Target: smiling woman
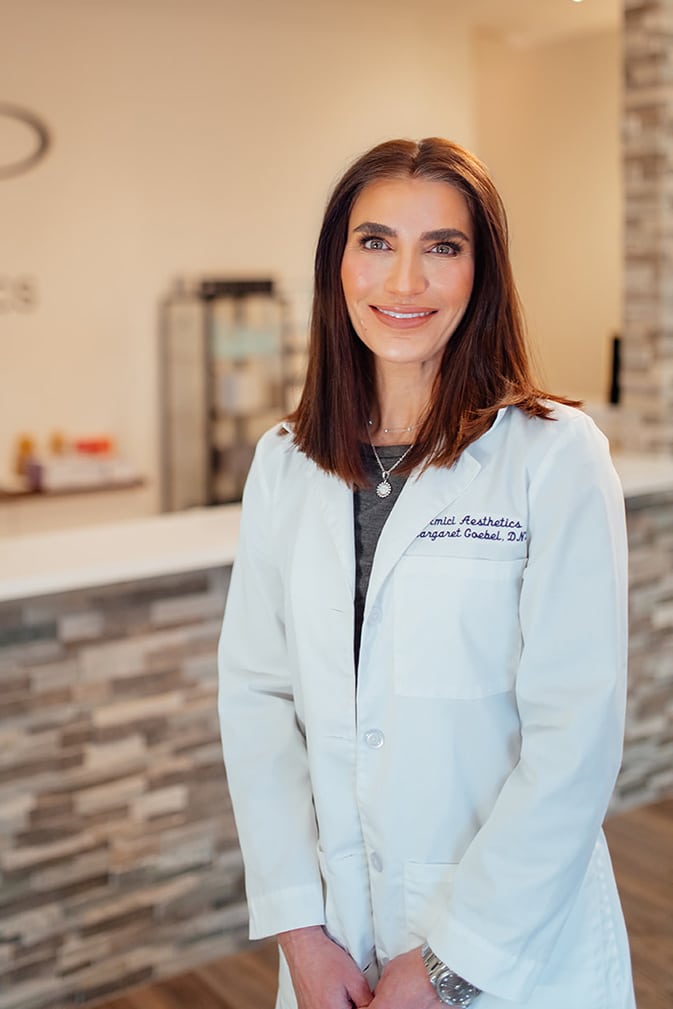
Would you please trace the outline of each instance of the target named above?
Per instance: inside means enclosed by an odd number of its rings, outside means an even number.
[[[549,401],[572,402],[540,391],[533,378],[525,341],[523,320],[511,271],[506,214],[499,195],[483,164],[463,147],[437,138],[419,142],[399,140],[380,145],[355,162],[336,187],[327,206],[316,253],[314,295],[308,372],[301,401],[292,418],[295,443],[321,466],[360,488],[369,483],[359,453],[363,432],[390,445],[389,432],[414,427],[418,433],[397,473],[406,475],[419,465],[452,465],[465,447],[489,429],[499,409],[513,404],[531,416],[547,417]],[[367,340],[381,340],[386,333],[386,352],[381,358]],[[413,321],[416,312],[423,311],[421,325]]]
[[[252,938],[277,935],[282,954],[277,1009],[441,1009],[442,1005],[495,1009],[634,1009],[625,927],[601,825],[620,764],[626,680],[626,545],[623,498],[604,437],[575,405],[537,389],[531,374],[508,253],[506,215],[486,168],[472,154],[446,140],[385,142],[361,157],[340,180],[328,204],[316,252],[313,312],[307,381],[297,410],[260,440],[244,495],[240,538],[220,641],[220,713],[223,747],[244,860]]]
[[[472,289],[474,270],[471,216],[465,199],[459,191],[443,183],[421,178],[380,180],[366,187],[355,202],[349,221],[349,236],[342,262],[341,279],[351,324],[366,347],[377,357],[379,364],[415,366],[419,380],[433,382],[446,344],[458,325],[468,305]],[[399,427],[418,421],[419,410],[407,401],[407,418],[394,418]],[[378,428],[370,434],[378,437]]]

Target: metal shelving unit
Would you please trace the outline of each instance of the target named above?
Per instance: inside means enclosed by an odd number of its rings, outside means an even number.
[[[288,411],[288,391],[291,380],[288,371],[289,310],[286,301],[279,295],[272,280],[265,278],[209,278],[177,283],[161,305],[160,359],[162,460],[162,510],[171,511],[202,505],[220,504],[239,500],[258,437]]]

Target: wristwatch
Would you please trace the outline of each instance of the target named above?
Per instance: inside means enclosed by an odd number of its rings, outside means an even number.
[[[440,1001],[448,1006],[469,1007],[481,992],[481,990],[464,979],[453,971],[442,961],[436,955],[426,942],[422,947],[421,952],[424,964],[430,981]]]

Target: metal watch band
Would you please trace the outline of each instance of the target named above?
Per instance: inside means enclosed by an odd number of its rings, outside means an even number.
[[[469,1007],[481,992],[481,990],[450,969],[432,950],[426,942],[421,951],[423,961],[430,981],[440,1001],[449,1006]]]

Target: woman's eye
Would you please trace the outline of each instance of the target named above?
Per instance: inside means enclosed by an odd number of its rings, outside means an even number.
[[[431,251],[444,255],[452,256],[456,255],[461,251],[461,247],[456,243],[439,243],[432,247]]]
[[[380,251],[388,248],[387,243],[381,238],[372,236],[367,238],[362,239],[361,244],[362,248],[374,251]]]

